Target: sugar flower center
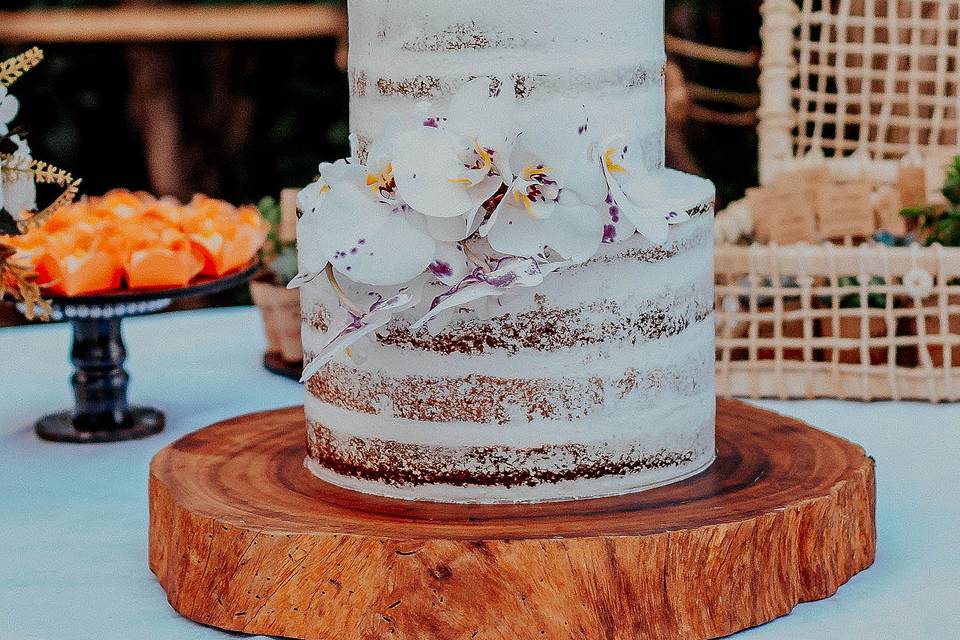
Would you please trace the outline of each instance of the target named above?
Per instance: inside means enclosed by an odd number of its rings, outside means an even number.
[[[604,155],[604,161],[607,171],[612,174],[617,173],[628,174],[629,172],[624,166],[616,162],[613,156],[617,153],[617,148],[612,147],[607,149]]]
[[[369,172],[366,181],[366,183],[373,193],[387,197],[391,195],[396,189],[396,183],[394,179],[392,163],[388,163],[382,173]]]
[[[494,173],[493,159],[494,151],[483,147],[475,140],[473,153],[475,157],[470,161],[464,162],[464,168],[471,174],[485,178]],[[470,186],[474,185],[480,180],[471,178],[469,175],[449,179],[450,183],[464,184]]]
[[[514,187],[513,196],[515,201],[522,204],[530,216],[538,217],[534,209],[534,203],[556,200],[559,195],[559,190],[557,186],[557,182],[548,176],[553,169],[543,164],[526,166],[521,172],[522,186]]]

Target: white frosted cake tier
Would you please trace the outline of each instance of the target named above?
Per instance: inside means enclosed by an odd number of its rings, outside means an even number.
[[[668,242],[658,247],[640,236],[606,246],[587,262],[563,269],[536,288],[512,291],[497,300],[461,310],[439,332],[411,331],[407,320],[423,312],[414,308],[347,353],[342,353],[307,382],[308,468],[321,478],[348,488],[397,498],[462,502],[537,501],[594,497],[647,489],[702,471],[714,459],[714,362],[712,223],[713,188],[707,181],[671,171],[670,188],[688,197],[691,220],[671,228]],[[329,341],[329,328],[340,325],[345,314],[331,288],[320,279],[302,288],[304,350],[307,359]]]
[[[420,0],[349,0],[350,40],[351,131],[358,136],[360,158],[388,120],[416,114],[419,102],[428,101],[441,113],[454,93],[471,78],[490,77],[493,85],[518,97],[523,108],[534,114],[542,103],[562,98],[584,103],[595,121],[619,124],[621,135],[641,142],[648,168],[662,166],[665,128],[663,72],[664,62],[663,0],[557,0],[547,3],[529,0],[490,0],[483,2]]]

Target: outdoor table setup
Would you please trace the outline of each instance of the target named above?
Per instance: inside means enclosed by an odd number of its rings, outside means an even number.
[[[186,192],[150,168],[158,194],[124,188],[86,195],[75,175],[33,157],[10,87],[45,58],[39,47],[0,62],[0,302],[14,305],[29,323],[0,330],[0,639],[233,638],[240,634],[324,640],[500,638],[690,640],[719,638],[960,638],[960,503],[955,498],[960,422],[960,125],[953,68],[960,17],[947,3],[843,4],[767,0],[762,7],[759,185],[731,203],[709,179],[670,166],[667,69],[663,0],[568,0],[560,12],[506,0],[477,4],[348,0],[349,156],[317,167],[311,181],[252,206]],[[169,313],[170,302],[248,285],[254,305]],[[209,192],[249,198],[211,179]],[[864,82],[884,71],[889,83]]]
[[[248,308],[183,312],[125,319],[131,402],[161,407],[167,414],[166,430],[147,439],[102,445],[50,443],[38,439],[32,430],[36,418],[58,405],[71,406],[67,349],[71,339],[68,324],[37,325],[0,331],[0,349],[6,363],[0,376],[0,408],[5,416],[0,428],[0,510],[0,638],[59,640],[154,638],[194,640],[237,637],[184,619],[171,609],[147,562],[147,480],[150,458],[166,445],[203,426],[239,415],[301,404],[302,386],[266,371],[261,365],[265,343],[256,310]],[[955,461],[960,455],[960,405],[824,401],[762,402],[758,405],[813,423],[862,445],[877,462],[878,553],[874,566],[853,578],[827,601],[799,605],[790,615],[735,637],[762,639],[956,637],[960,634],[960,614],[957,610],[956,549],[960,548],[960,507],[954,497]]]

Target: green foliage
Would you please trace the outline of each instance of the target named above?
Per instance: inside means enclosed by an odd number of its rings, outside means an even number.
[[[261,198],[256,206],[261,216],[270,226],[270,230],[263,251],[265,255],[268,259],[279,254],[283,247],[279,234],[279,227],[281,223],[282,214],[281,205],[274,197],[268,196]]]
[[[960,156],[955,156],[951,164],[948,166],[944,186],[941,193],[945,196],[949,203],[955,207],[960,204]]]
[[[858,291],[841,296],[839,300],[839,307],[844,309],[863,308],[861,293]],[[869,293],[867,296],[867,307],[872,308],[885,308],[887,300],[886,294],[878,293]],[[860,283],[858,278],[854,276],[843,276],[838,278],[837,283],[837,287],[841,289],[855,287],[859,287]],[[887,283],[882,277],[874,276],[869,279],[869,285],[883,285]],[[820,296],[819,301],[823,306],[828,307],[832,305],[832,298],[829,296]]]
[[[859,308],[863,307],[860,291],[843,296],[838,303],[841,308]],[[886,295],[879,293],[871,293],[867,295],[867,306],[870,308],[885,308],[886,304]],[[838,287],[860,287],[860,282],[856,277],[848,276],[838,278]],[[869,282],[870,285],[882,285],[886,284],[885,280],[878,276],[872,276]]]
[[[279,232],[282,216],[281,204],[273,197],[268,196],[261,199],[257,204],[257,208],[264,220],[270,224],[270,229],[267,240],[262,251],[262,257],[267,269],[272,273],[278,284],[285,286],[297,275],[298,271],[297,253],[295,243],[283,242],[280,237]]]
[[[267,267],[274,276],[280,285],[285,286],[298,274],[298,258],[295,245],[286,245]]]
[[[932,205],[917,205],[903,209],[901,215],[915,222],[923,238],[924,244],[928,246],[939,243],[944,246],[960,246],[960,156],[956,156],[947,168],[945,181],[942,193],[948,201],[948,205],[946,209]]]

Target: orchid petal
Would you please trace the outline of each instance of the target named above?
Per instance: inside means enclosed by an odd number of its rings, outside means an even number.
[[[622,184],[623,192],[630,204],[624,206],[624,213],[639,227],[635,218],[664,218],[668,224],[678,224],[690,219],[686,209],[688,198],[679,198],[676,191],[669,182],[669,174],[662,172],[654,174],[642,172]],[[655,235],[662,235],[662,230],[658,230]]]
[[[483,221],[479,227],[478,231],[480,238],[486,238],[492,229],[497,223],[500,217],[501,212],[511,204],[507,196],[504,196],[487,218]]]
[[[298,268],[299,274],[305,275],[318,274],[324,270],[329,261],[329,256],[323,249],[323,238],[326,233],[325,217],[316,211],[316,205],[311,205],[314,210],[308,210],[299,220],[297,226],[297,246]]]
[[[479,77],[468,82],[453,95],[449,106],[446,126],[450,131],[475,138],[482,146],[496,148],[506,140],[513,129],[512,125],[517,100],[503,92],[495,96],[490,96],[491,79],[487,77]]]
[[[550,265],[541,265],[531,258],[505,258],[497,268],[490,272],[478,268],[445,293],[437,297],[426,314],[411,325],[410,329],[418,329],[448,309],[461,307],[475,300],[490,296],[501,296],[514,286],[534,287],[542,283],[545,275],[551,272]]]
[[[361,165],[341,159],[333,163],[321,163],[319,167],[319,172],[322,179],[320,183],[330,185],[340,182],[345,182],[350,181],[359,183],[366,179],[367,170]]]
[[[469,194],[477,209],[478,208],[495,196],[503,184],[502,180],[497,176],[488,176],[469,190]]]
[[[312,233],[308,245],[301,245],[299,251],[309,251],[315,246],[318,252],[334,265],[335,269],[356,282],[374,285],[392,285],[404,283],[421,274],[433,259],[435,244],[433,239],[419,227],[417,214],[403,208],[394,209],[373,199],[364,189],[352,183],[334,185],[325,198],[322,214],[316,218],[322,226]]]
[[[625,195],[639,206],[651,206],[668,202],[672,197],[669,186],[663,178],[663,171],[656,175],[641,170],[621,182],[622,191]]]
[[[645,210],[637,209],[631,206],[627,206],[622,209],[624,214],[636,228],[639,233],[648,239],[651,243],[661,245],[667,241],[669,233],[669,225],[663,215],[655,212],[657,210]]]
[[[479,227],[482,217],[478,215],[479,207],[472,212],[461,216],[448,218],[425,217],[426,224],[425,229],[434,239],[443,242],[458,242],[472,235]]]
[[[603,238],[603,221],[596,208],[580,204],[572,206],[557,205],[553,215],[547,219],[536,219],[513,206],[503,209],[501,222],[492,228],[487,236],[492,248],[501,253],[522,256],[539,254],[547,245],[566,259],[579,262],[587,259],[597,251]]]
[[[296,198],[297,211],[301,217],[310,214],[318,214],[320,209],[323,196],[329,188],[324,179],[319,180],[311,183],[299,191]]]
[[[397,314],[418,304],[420,300],[420,293],[403,290],[391,298],[379,300],[371,306],[369,311],[360,317],[351,315],[352,321],[322,348],[304,369],[300,381],[305,382],[322,369],[337,354],[366,336],[389,323]]]
[[[559,205],[555,213],[546,223],[543,236],[547,245],[563,257],[571,261],[580,262],[587,260],[596,253],[600,246],[603,236],[602,218],[595,207],[584,205],[569,206]]]
[[[438,280],[447,285],[452,285],[462,280],[469,273],[470,269],[467,259],[460,245],[456,243],[438,243],[434,261],[426,269]]]
[[[448,136],[441,130],[428,127],[421,127],[398,137],[398,148],[403,150],[393,163],[393,173],[400,197],[413,208],[426,216],[443,217],[455,217],[469,212],[477,207],[464,184],[452,181],[463,172],[464,168],[453,147]]]
[[[601,164],[601,159],[596,158],[596,149],[586,149],[574,155],[564,181],[563,188],[576,194],[583,204],[592,205],[598,205],[603,201],[608,192],[607,178]]]
[[[301,288],[313,281],[321,274],[323,270],[310,273],[299,273],[289,281],[286,287],[288,289],[296,289]]]
[[[10,94],[6,93],[6,89],[2,87],[2,92],[0,92],[0,133],[6,134],[8,130],[7,124],[13,120],[17,113],[19,108],[19,103],[16,97]]]
[[[438,241],[445,242],[456,242],[462,240],[470,235],[467,216],[460,216],[456,217],[446,218],[426,217],[426,229],[430,236]]]
[[[608,243],[612,243],[627,239],[634,235],[637,229],[623,213],[619,205],[616,203],[612,194],[609,194],[602,207],[605,212],[604,221],[603,242]]]
[[[449,291],[435,299],[426,315],[411,325],[411,329],[418,329],[444,311],[464,306],[473,301],[486,297],[498,297],[515,287],[535,287],[541,284],[547,275],[569,263],[541,263],[531,258],[521,257],[503,259],[494,271],[488,273],[477,269]]]

